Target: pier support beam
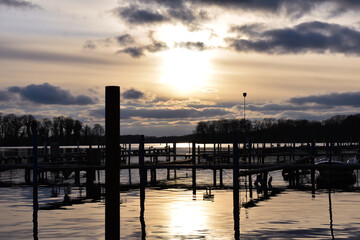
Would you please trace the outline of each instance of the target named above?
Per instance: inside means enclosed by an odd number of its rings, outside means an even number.
[[[32,126],[33,142],[33,236],[34,240],[38,240],[38,183],[37,179],[38,175],[38,156],[37,149],[38,151],[37,134],[37,127],[34,123],[34,126]]]
[[[75,184],[78,185],[80,184],[80,170],[75,170]]]
[[[216,174],[216,169],[214,169],[213,172],[213,186],[216,187],[217,186],[217,182],[215,181],[217,181]]]
[[[233,207],[234,227],[234,238],[235,240],[239,240],[240,238],[240,216],[239,195],[239,170],[238,153],[238,149],[237,136],[238,135],[234,134],[233,145]]]
[[[252,176],[250,173],[248,177],[249,185],[249,194],[251,200],[253,198],[252,189]],[[249,140],[249,150],[248,148],[249,152],[248,156],[249,158],[249,164],[253,163],[252,162],[252,144]]]
[[[192,181],[193,195],[196,195],[196,169],[194,166],[192,169]],[[196,165],[196,145],[194,141],[192,144],[192,164]]]
[[[220,181],[220,187],[223,187],[223,169],[221,169],[219,170],[219,174],[220,176],[219,175]]]
[[[119,169],[120,163],[119,159],[120,153],[120,140],[119,142],[120,134],[120,88],[117,86],[106,86],[105,119],[106,143],[106,159],[105,166],[106,170],[105,175],[105,184],[106,189],[105,196],[105,234],[106,240],[113,240],[120,239],[120,180],[120,173]]]
[[[144,135],[141,135],[140,139],[139,148],[139,161],[140,181],[140,219],[142,234],[142,239],[146,240],[146,227],[144,218],[145,206],[145,190],[147,178],[147,171],[144,165]]]

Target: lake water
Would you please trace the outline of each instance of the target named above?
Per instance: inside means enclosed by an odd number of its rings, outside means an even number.
[[[273,186],[282,189],[280,193],[265,200],[257,201],[254,207],[240,208],[240,239],[332,239],[333,235],[337,239],[360,239],[360,192],[358,188],[358,183],[346,190],[332,190],[330,196],[327,190],[317,190],[314,196],[310,190],[289,189],[283,180],[280,172],[273,172]],[[163,189],[155,188],[146,188],[145,210],[144,215],[145,231],[142,231],[140,219],[140,194],[138,189],[120,192],[120,227],[121,239],[175,239],[234,239],[233,202],[233,189],[213,189],[214,200],[203,200],[204,189],[199,189],[194,196],[192,190],[172,187]],[[104,239],[105,233],[105,210],[104,199],[97,200],[87,199],[80,204],[74,204],[51,210],[40,209],[38,215],[38,239]],[[19,186],[15,184],[12,186],[0,187],[0,239],[33,239],[33,217],[32,186]],[[39,186],[39,203],[40,207],[48,206],[55,202],[62,202],[64,198],[65,187],[58,188],[58,197],[51,197],[51,187]],[[177,175],[181,178],[167,182],[172,186],[191,183],[191,170],[178,170]],[[10,172],[0,172],[0,181],[5,182],[10,180],[14,183],[21,180],[23,173],[19,170]],[[200,170],[196,172],[198,185],[212,185],[212,171]],[[69,196],[73,199],[86,196],[86,188],[72,187]],[[244,178],[241,179],[240,202],[246,202],[249,198],[248,192],[244,188]],[[224,172],[224,186],[232,186],[232,170]],[[121,183],[125,185],[129,181],[128,170],[121,170]],[[138,174],[136,170],[131,172],[133,184],[138,182]],[[159,171],[159,179],[166,179],[166,171]],[[103,182],[103,171],[100,175],[96,182]],[[254,191],[254,199],[258,197]],[[305,183],[309,180],[304,178]]]

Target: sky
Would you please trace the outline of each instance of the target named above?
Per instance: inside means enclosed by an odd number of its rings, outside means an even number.
[[[43,0],[0,0],[0,114],[32,114],[38,119],[63,115],[77,119],[87,124],[104,123],[105,86],[121,86],[121,134],[142,134],[154,136],[165,136],[191,134],[198,122],[222,119],[241,119],[244,115],[244,101],[243,92],[247,92],[245,113],[247,119],[258,120],[265,118],[323,120],[336,115],[358,114],[360,109],[360,1],[356,0],[198,0],[102,0],[55,1]]]

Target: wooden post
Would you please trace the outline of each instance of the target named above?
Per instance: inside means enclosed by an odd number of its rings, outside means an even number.
[[[220,181],[220,187],[223,187],[223,169],[221,169],[219,170],[219,174],[220,176],[219,175]]]
[[[37,147],[38,149],[37,142],[37,130],[35,126],[34,126],[32,130],[33,138],[33,236],[34,240],[38,240],[38,184],[37,179],[38,173],[37,175],[38,169],[38,162]]]
[[[237,136],[238,135],[234,134],[233,141],[233,207],[234,227],[234,238],[235,240],[239,240],[240,238],[240,216],[239,195],[239,172],[238,153],[238,149]]]
[[[174,142],[173,149],[173,161],[176,161],[176,151],[177,153],[176,148],[176,142]]]
[[[315,169],[313,168],[314,166],[314,154],[315,144],[316,143],[312,142],[310,153],[310,159],[312,167],[311,170],[311,182],[312,196],[315,197]]]
[[[217,178],[216,180],[216,167],[213,171],[213,186],[216,187],[217,183],[216,182]]]
[[[120,153],[120,143],[119,139],[120,135],[120,88],[116,86],[106,86],[105,107],[105,122],[106,142],[105,183],[105,189],[106,187],[105,196],[105,234],[106,240],[120,239],[120,193],[119,195],[120,189],[120,170],[119,172],[120,163],[119,159]]]
[[[140,181],[140,219],[142,234],[142,239],[146,240],[145,239],[146,237],[146,233],[145,228],[146,227],[144,218],[145,206],[145,190],[147,179],[147,171],[144,164],[144,136],[142,135],[140,136],[139,151],[139,161]]]
[[[193,141],[192,146],[192,164],[194,165],[192,169],[192,181],[193,195],[196,195],[196,166],[195,168],[196,160],[196,145],[195,141]]]
[[[252,191],[252,177],[250,173],[248,177],[249,185],[249,194],[251,200],[253,196]],[[249,164],[253,163],[252,162],[252,144],[249,140]]]
[[[198,155],[198,164],[200,164],[201,155],[200,152],[200,144],[197,149]]]
[[[264,181],[263,179],[264,183],[264,197],[268,197],[268,172],[264,172],[264,179],[263,177]]]
[[[80,185],[80,170],[75,170],[75,183],[76,185]]]

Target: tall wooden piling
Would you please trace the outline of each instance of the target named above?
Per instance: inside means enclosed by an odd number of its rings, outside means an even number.
[[[315,197],[315,169],[313,168],[311,168],[311,184],[312,196]],[[310,160],[312,165],[314,166],[315,162],[314,163],[314,158],[315,144],[316,143],[312,142],[310,153]]]
[[[216,173],[216,169],[214,169],[213,172],[213,186],[216,187],[217,185],[216,179],[217,181]]]
[[[145,169],[144,162],[144,137],[142,134],[140,138],[139,149],[139,161],[140,181],[140,219],[142,234],[142,239],[146,240],[145,239],[146,237],[146,233],[145,228],[146,227],[144,218],[145,206],[145,191],[147,174],[147,170]]]
[[[38,162],[37,147],[38,149],[37,140],[37,130],[35,126],[34,126],[32,130],[33,138],[33,236],[34,240],[38,240],[38,184],[37,179],[38,171]]]
[[[219,173],[220,183],[220,187],[223,187],[223,169],[219,169]]]
[[[196,162],[196,144],[194,140],[192,143],[192,164],[194,164],[194,167],[192,169],[192,181],[193,195],[196,195],[196,170],[195,166]]]
[[[249,195],[251,200],[253,196],[252,191],[253,193],[252,188],[252,176],[250,173],[248,177],[249,185]],[[249,153],[248,155],[249,159],[249,164],[253,163],[252,162],[252,144],[249,140],[249,149],[248,147]]]
[[[105,107],[105,124],[106,142],[105,183],[106,192],[105,193],[105,234],[106,240],[115,240],[120,239],[120,170],[119,172],[120,163],[119,159],[120,153],[120,143],[119,139],[120,135],[120,88],[117,86],[106,86]]]
[[[237,136],[238,135],[234,134],[233,145],[233,207],[234,227],[234,238],[235,240],[239,240],[240,238],[240,216],[239,195],[239,170],[238,153],[238,149]]]

